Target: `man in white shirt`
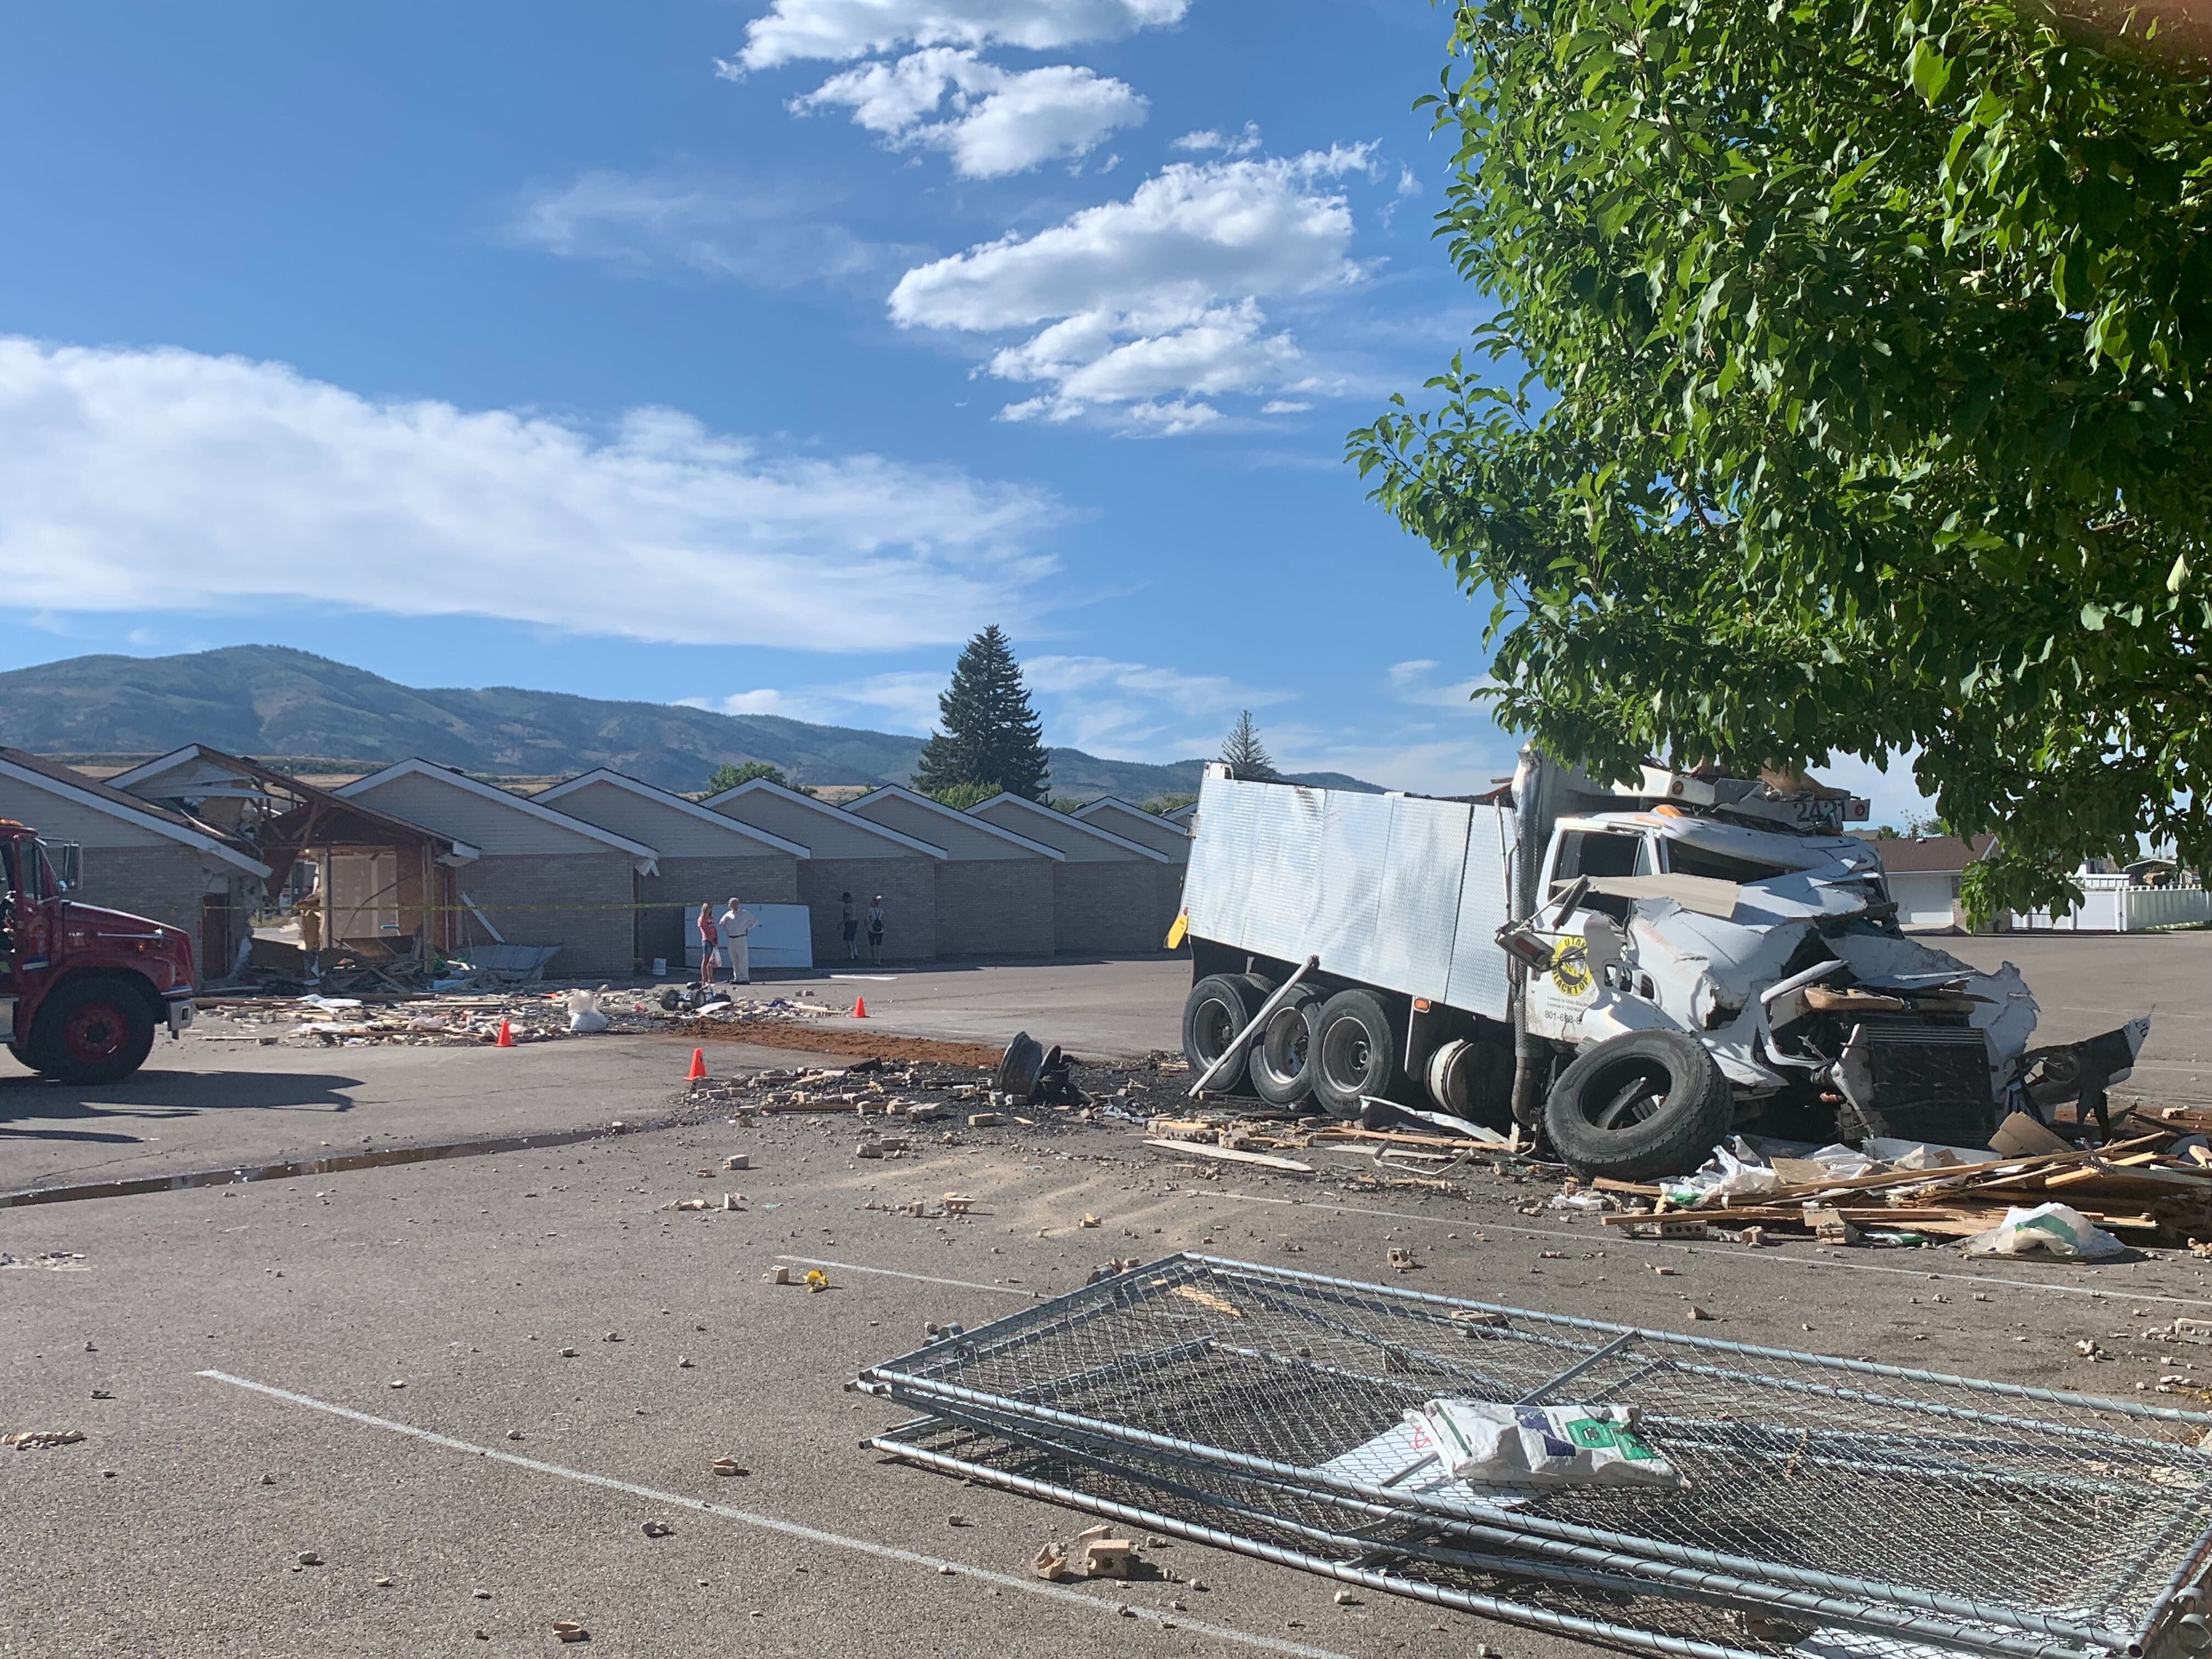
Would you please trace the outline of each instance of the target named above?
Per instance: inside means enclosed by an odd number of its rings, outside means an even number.
[[[730,898],[726,910],[716,919],[732,983],[750,984],[750,957],[749,935],[760,923],[757,915],[741,908],[738,897]]]

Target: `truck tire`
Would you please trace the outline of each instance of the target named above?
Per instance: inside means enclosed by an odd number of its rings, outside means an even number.
[[[1375,993],[1354,988],[1339,992],[1322,1004],[1311,1028],[1310,1051],[1316,1096],[1334,1115],[1349,1119],[1361,1115],[1364,1097],[1387,1098],[1399,1078],[1400,1044],[1386,1004]]]
[[[144,1000],[130,985],[112,978],[94,978],[66,983],[48,996],[40,1009],[27,1050],[39,1057],[40,1070],[64,1083],[83,1086],[116,1082],[137,1071],[149,1054],[155,1035],[155,1017]]]
[[[1315,1020],[1324,1000],[1319,993],[1300,988],[1270,1017],[1265,1029],[1255,1040],[1248,1062],[1248,1073],[1254,1091],[1261,1099],[1279,1107],[1295,1107],[1306,1102],[1315,1091],[1311,1060]]]
[[[1637,1181],[1689,1173],[1700,1166],[1732,1125],[1735,1107],[1729,1085],[1711,1054],[1693,1039],[1680,1032],[1653,1029],[1611,1038],[1579,1054],[1559,1076],[1544,1104],[1543,1126],[1555,1152],[1579,1176]]]
[[[1267,994],[1263,983],[1244,975],[1214,975],[1198,981],[1186,1000],[1182,1024],[1183,1052],[1196,1079],[1224,1051],[1258,1012]],[[1237,1093],[1247,1080],[1249,1047],[1217,1075],[1208,1092]]]
[[[1424,1073],[1428,1092],[1439,1110],[1504,1133],[1511,1128],[1511,1099],[1514,1068],[1512,1052],[1503,1043],[1458,1039],[1440,1045],[1431,1054]]]

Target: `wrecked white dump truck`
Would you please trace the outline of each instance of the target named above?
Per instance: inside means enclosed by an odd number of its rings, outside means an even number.
[[[1636,1180],[1690,1172],[1734,1129],[1819,1142],[1886,1135],[1978,1147],[2007,1109],[2048,1113],[2070,1100],[2102,1115],[2106,1085],[2126,1076],[2148,1028],[2146,1019],[2064,1048],[2032,1048],[2038,1006],[2014,967],[1987,974],[1900,933],[1875,849],[1842,830],[1865,805],[1817,785],[1645,770],[1640,786],[1612,789],[1527,750],[1510,787],[1465,799],[1359,793],[1242,780],[1215,765],[1204,780],[1180,926],[1191,944],[1194,982],[1183,1013],[1184,1050],[1204,1089],[1360,1117],[1410,1104],[1504,1132],[1517,1122],[1582,1174]]]

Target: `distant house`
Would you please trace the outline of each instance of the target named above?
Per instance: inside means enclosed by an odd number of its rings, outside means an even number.
[[[52,848],[77,849],[73,858],[56,858],[57,865],[74,861],[79,873],[70,897],[149,918],[180,929],[191,939],[199,982],[224,979],[272,872],[246,847],[205,822],[94,781],[60,763],[13,748],[0,748],[0,815],[30,826]]]
[[[1054,866],[1066,859],[1059,849],[898,786],[885,786],[848,803],[845,811],[944,848],[948,856],[936,864],[936,947],[939,957],[1050,954],[1053,951]]]
[[[1958,903],[1962,876],[1968,866],[1986,855],[1996,838],[1985,834],[1969,842],[1950,836],[1908,838],[1877,837],[1869,842],[1879,857],[1892,898],[1899,905],[1898,924],[1906,929],[1929,930],[1964,929],[1966,924]]]
[[[1196,801],[1191,801],[1180,807],[1163,815],[1165,821],[1180,825],[1188,831],[1194,833],[1197,818],[1198,805]]]
[[[542,790],[531,799],[656,849],[659,855],[656,872],[640,877],[636,956],[647,963],[659,957],[681,965],[694,939],[696,906],[710,902],[718,914],[732,896],[753,903],[800,903],[798,870],[811,855],[809,846],[746,823],[633,778],[602,767]]]
[[[799,868],[799,899],[809,907],[814,961],[828,967],[848,959],[840,933],[841,893],[852,892],[856,910],[864,916],[873,896],[882,894],[887,922],[884,953],[886,960],[930,959],[937,953],[936,865],[950,856],[946,848],[760,777],[702,802],[711,811],[808,847],[811,854]]]
[[[549,969],[562,978],[629,975],[635,967],[640,881],[657,868],[655,848],[426,760],[410,759],[385,768],[333,791],[340,799],[364,801],[383,811],[470,843],[479,854],[456,884],[467,942],[560,947]]]
[[[1066,856],[1054,869],[1054,948],[1060,952],[1130,954],[1160,951],[1178,902],[1182,865],[1162,852],[1089,822],[1018,796],[1002,793],[969,809],[973,815],[1056,848]]]

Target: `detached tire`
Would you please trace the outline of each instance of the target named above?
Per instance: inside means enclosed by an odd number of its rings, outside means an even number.
[[[1261,1100],[1279,1107],[1296,1107],[1307,1102],[1314,1093],[1315,1079],[1311,1060],[1314,1050],[1314,1024],[1324,1000],[1319,993],[1299,988],[1270,1017],[1265,1028],[1255,1038],[1248,1057],[1248,1073],[1253,1090]]]
[[[1560,1157],[1579,1176],[1637,1181],[1688,1173],[1699,1167],[1733,1124],[1734,1103],[1729,1085],[1710,1052],[1690,1037],[1671,1030],[1645,1030],[1611,1038],[1580,1054],[1561,1073],[1547,1098],[1543,1116],[1544,1130]]]
[[[112,980],[91,979],[64,985],[46,999],[25,1052],[35,1056],[40,1071],[71,1085],[88,1086],[116,1082],[137,1071],[149,1054],[155,1035],[155,1019],[143,998],[127,985]]]
[[[1386,1003],[1372,992],[1355,988],[1339,992],[1322,1004],[1312,1024],[1309,1056],[1316,1095],[1326,1109],[1338,1117],[1355,1118],[1362,1115],[1364,1097],[1388,1098],[1400,1077],[1400,1044]]]
[[[1259,1011],[1267,994],[1264,983],[1243,975],[1214,975],[1198,981],[1186,1000],[1182,1025],[1182,1049],[1195,1079],[1213,1063]],[[1213,1079],[1210,1092],[1237,1093],[1246,1083],[1250,1049],[1247,1048]]]

